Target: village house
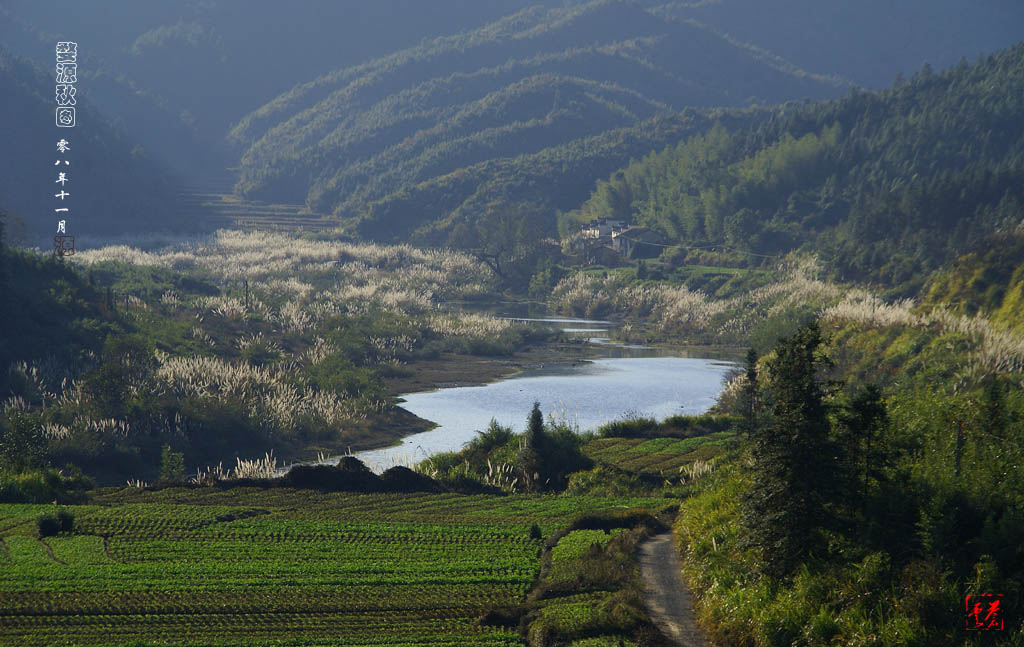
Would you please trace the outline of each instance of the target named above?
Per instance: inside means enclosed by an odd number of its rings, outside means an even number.
[[[625,223],[620,220],[614,220],[601,218],[590,222],[581,230],[584,237],[597,239],[609,237],[616,231],[625,228]]]
[[[612,248],[624,258],[652,258],[658,256],[666,245],[665,238],[645,227],[639,226],[632,226],[611,232]]]

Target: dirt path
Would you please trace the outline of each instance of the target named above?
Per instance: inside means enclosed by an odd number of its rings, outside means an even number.
[[[65,562],[56,557],[51,547],[45,540],[41,539],[36,540],[45,547],[47,553],[51,560],[59,564],[63,565],[67,565]]]
[[[113,562],[119,562],[112,554],[110,549],[109,540],[109,536],[103,536],[103,546],[106,556]]]
[[[680,647],[711,647],[711,643],[707,640],[697,624],[691,597],[681,575],[681,565],[671,533],[662,533],[641,544],[639,555],[639,560],[644,587],[645,602],[650,616],[657,626]]]

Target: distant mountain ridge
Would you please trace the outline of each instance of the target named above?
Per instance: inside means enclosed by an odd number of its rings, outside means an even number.
[[[1010,46],[1024,38],[1024,4],[1016,0],[899,0],[724,0],[648,0],[660,13],[697,21],[738,40],[767,50],[808,71],[839,75],[865,87],[880,89],[889,86],[899,73],[908,76],[928,63],[938,71],[955,64],[962,58],[972,61],[980,55]]]
[[[803,74],[687,22],[655,16],[632,2],[604,0],[569,9],[534,7],[475,30],[431,42],[302,84],[247,116],[232,131],[229,138],[242,154],[241,175],[235,190],[243,196],[272,200],[305,200],[310,207],[345,217],[382,215],[377,201],[392,201],[396,195],[471,166],[535,154],[616,129],[626,128],[686,107],[740,106],[837,95],[843,88],[836,80]],[[437,214],[429,209],[422,226]],[[461,205],[456,194],[446,199]]]

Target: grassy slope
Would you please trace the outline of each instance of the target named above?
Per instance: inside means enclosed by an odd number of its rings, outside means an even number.
[[[1003,237],[988,241],[983,248],[960,257],[946,269],[936,275],[927,287],[924,305],[944,305],[959,313],[971,315],[981,312],[997,323],[1020,331],[1024,325],[1024,239],[1017,237]]]
[[[11,288],[3,290],[4,312],[0,364],[17,364],[0,386],[6,412],[24,408],[36,426],[45,427],[50,461],[59,467],[70,461],[106,483],[156,478],[162,444],[184,453],[187,471],[264,453],[272,447],[280,459],[310,459],[318,449],[334,454],[386,443],[424,428],[425,422],[397,409],[383,377],[410,377],[409,361],[456,355],[509,355],[529,342],[547,337],[545,331],[468,313],[436,313],[432,300],[487,293],[487,272],[468,257],[419,250],[309,241],[289,237],[225,232],[188,252],[142,252],[121,247],[84,251],[73,258],[84,266],[15,252],[2,264]],[[245,290],[238,276],[248,277],[250,308],[246,311]],[[502,367],[484,366],[479,372],[489,377]],[[344,258],[344,270],[333,264]]]

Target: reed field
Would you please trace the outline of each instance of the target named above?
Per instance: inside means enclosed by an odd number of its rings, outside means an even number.
[[[547,334],[537,328],[480,314],[444,309],[446,301],[472,301],[492,294],[496,284],[490,269],[470,256],[456,252],[310,239],[287,234],[222,230],[195,242],[162,241],[162,246],[109,245],[79,251],[68,267],[82,283],[74,347],[61,355],[41,353],[29,361],[16,361],[7,369],[15,388],[0,405],[3,415],[27,415],[39,424],[59,465],[69,461],[89,471],[109,471],[112,461],[124,479],[152,481],[156,476],[156,455],[163,443],[184,454],[190,468],[257,456],[274,447],[285,458],[307,458],[315,449],[379,446],[418,429],[392,424],[399,414],[383,379],[408,374],[407,364],[446,353],[510,354],[522,346],[523,340]]]
[[[1024,372],[1024,337],[1020,332],[981,313],[971,315],[955,313],[945,304],[924,304],[908,298],[887,301],[866,288],[839,284],[822,278],[823,268],[814,256],[793,255],[775,269],[771,282],[726,298],[715,298],[686,286],[634,281],[627,272],[613,272],[602,278],[591,273],[578,272],[563,279],[555,288],[549,305],[566,315],[624,318],[623,334],[628,338],[634,329],[643,329],[656,339],[687,339],[705,343],[754,345],[763,351],[771,347],[776,339],[793,331],[798,321],[816,317],[838,328],[852,324],[878,329],[912,329],[934,337],[951,336],[966,343],[962,357],[963,370],[977,380],[986,375],[1018,375]],[[733,387],[726,387],[727,397]]]

